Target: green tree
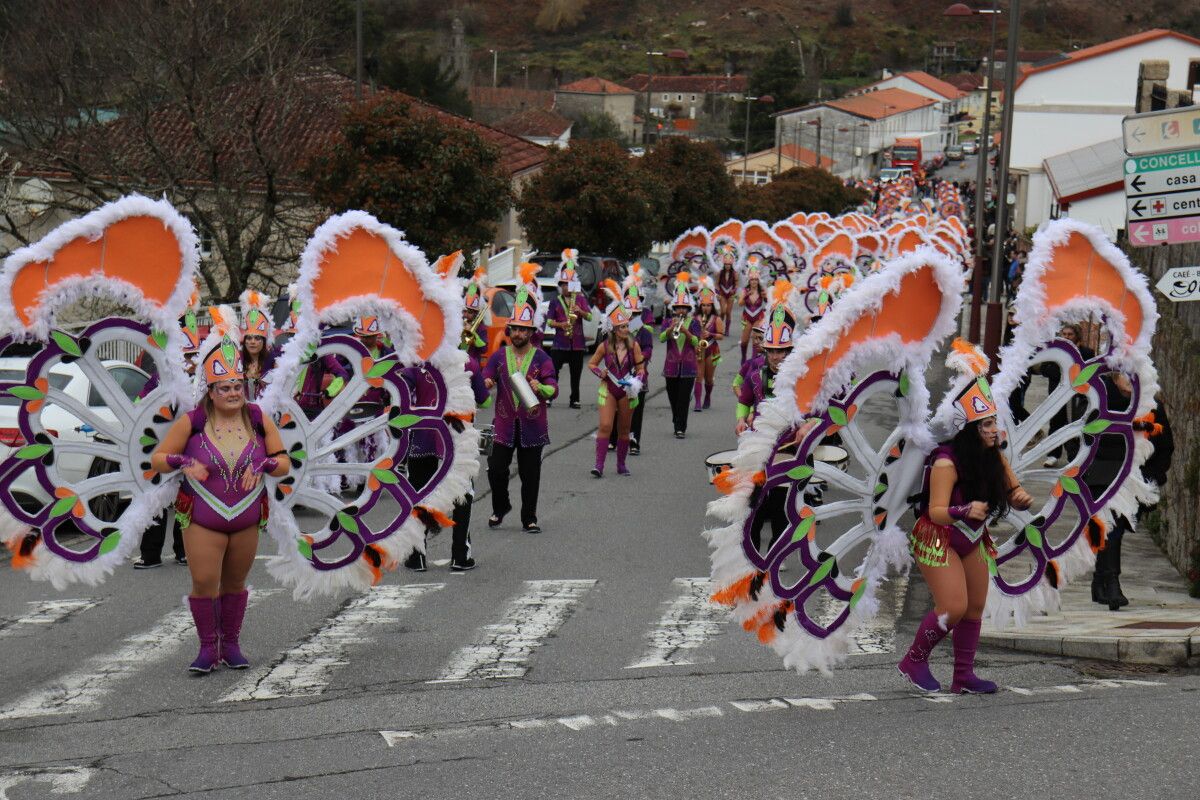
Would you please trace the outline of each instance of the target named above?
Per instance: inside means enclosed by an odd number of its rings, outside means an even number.
[[[439,107],[464,116],[471,116],[472,109],[467,93],[458,83],[459,76],[449,65],[445,64],[435,55],[431,55],[422,47],[408,53],[397,51],[379,59],[378,63],[372,65],[379,83],[386,87],[400,91]]]
[[[748,84],[749,96],[761,97],[770,96],[775,101],[771,104],[756,102],[750,106],[750,153],[774,146],[775,120],[771,115],[777,111],[801,106],[811,101],[813,96],[802,77],[801,63],[796,47],[789,43],[781,43],[763,58],[751,73]],[[745,139],[746,108],[744,104],[737,104],[730,118],[730,134],[739,143]]]
[[[572,115],[567,115],[574,123],[571,133],[572,140],[609,140],[620,143],[623,139],[619,124],[611,114],[605,111],[585,111]]]
[[[616,143],[607,140],[573,142],[570,148],[554,152],[542,170],[529,181],[517,202],[520,222],[536,249],[555,253],[566,247],[574,247],[581,251],[632,259],[647,253],[656,236],[667,201],[667,193],[647,171],[638,168],[631,157]]]
[[[832,215],[837,215],[861,203],[866,197],[865,191],[845,186],[841,180],[827,171],[809,167],[797,167],[784,171],[769,183],[760,185],[741,185],[736,196],[736,211],[741,219],[759,219],[771,223],[784,219],[799,211],[810,212],[824,211]]]
[[[458,249],[470,250],[493,240],[498,219],[512,204],[511,182],[500,162],[500,151],[470,130],[444,121],[435,111],[392,95],[382,95],[350,110],[345,116],[340,138],[311,160],[308,167],[314,198],[338,210],[361,209],[404,231],[408,240],[425,250],[431,257]]]
[[[661,139],[639,162],[639,167],[668,192],[668,203],[655,237],[659,241],[669,241],[687,229],[699,225],[712,228],[729,217],[733,209],[735,185],[725,166],[724,158],[715,145],[705,142],[696,142],[683,137],[674,136]]]

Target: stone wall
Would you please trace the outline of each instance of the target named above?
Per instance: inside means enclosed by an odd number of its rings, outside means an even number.
[[[1140,527],[1150,533],[1174,565],[1188,579],[1192,596],[1200,596],[1200,301],[1173,303],[1153,288],[1161,318],[1153,343],[1153,355],[1159,374],[1162,398],[1173,432],[1175,451],[1167,485],[1162,489],[1162,498],[1156,511],[1148,516]],[[1154,248],[1130,248],[1131,262],[1147,274],[1152,287],[1170,267],[1200,266],[1200,246],[1166,246]]]

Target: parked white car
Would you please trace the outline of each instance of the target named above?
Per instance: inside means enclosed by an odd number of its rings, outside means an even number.
[[[537,281],[542,294],[543,307],[549,309],[551,303],[557,302],[558,294],[558,286],[552,274],[549,278],[539,273]],[[598,340],[600,313],[592,313],[592,319],[582,321],[585,339],[590,350]],[[546,341],[545,349],[549,350],[550,344],[555,334],[555,330],[550,326],[547,314],[547,321],[543,327]],[[501,281],[494,285],[514,293],[516,282],[512,280]]]
[[[81,368],[76,363],[60,364],[49,370],[48,379],[51,388],[62,391],[78,403],[86,406],[101,419],[116,423],[116,417]],[[43,427],[53,436],[62,441],[91,441],[95,435],[94,430],[60,406],[48,401],[40,413]],[[26,444],[17,423],[21,400],[8,394],[0,395],[0,458],[6,458],[13,450]],[[85,454],[65,453],[55,459],[59,473],[67,482],[76,482],[111,470],[110,462]],[[101,362],[116,384],[132,400],[140,394],[149,378],[147,373],[130,363],[118,360],[106,360]],[[32,508],[42,507],[50,499],[37,481],[32,470],[28,470],[13,483],[12,492],[17,501]],[[0,382],[24,381],[30,358],[5,357],[0,359]],[[109,502],[115,504],[119,498],[96,498],[91,503]],[[93,512],[102,518],[106,516],[93,507]]]

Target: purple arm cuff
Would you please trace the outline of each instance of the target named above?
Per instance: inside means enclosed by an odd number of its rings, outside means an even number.
[[[180,469],[189,466],[193,463],[193,459],[189,456],[181,454],[168,454],[166,458],[167,465],[174,469]]]
[[[970,509],[970,504],[962,504],[960,505],[948,507],[947,512],[951,518],[957,521],[967,520]]]
[[[253,470],[255,474],[269,473],[278,467],[279,463],[278,458],[265,458],[257,463],[256,463]]]

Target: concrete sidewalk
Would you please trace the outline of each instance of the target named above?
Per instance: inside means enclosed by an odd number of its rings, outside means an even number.
[[[1178,666],[1200,664],[1200,599],[1188,596],[1185,582],[1146,533],[1126,534],[1123,544],[1121,586],[1131,604],[1116,613],[1091,601],[1089,578],[1079,579],[1062,590],[1062,609],[1058,613],[1033,619],[1024,627],[999,629],[985,628],[980,640],[988,645],[1022,651],[1119,662]]]

